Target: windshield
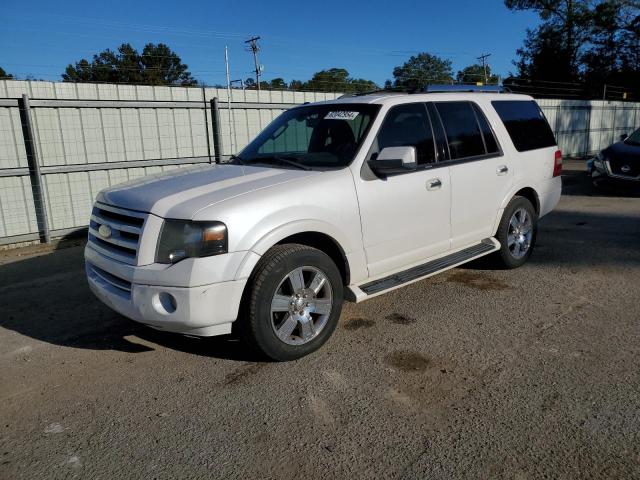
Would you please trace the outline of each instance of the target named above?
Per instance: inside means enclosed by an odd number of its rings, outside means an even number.
[[[286,168],[320,169],[327,168],[340,168],[349,164],[354,158],[380,108],[380,105],[362,104],[341,104],[311,105],[294,108],[283,113],[241,151],[235,160],[245,164],[268,164]]]
[[[635,145],[640,145],[640,129],[638,129],[629,136],[625,141],[627,143]]]

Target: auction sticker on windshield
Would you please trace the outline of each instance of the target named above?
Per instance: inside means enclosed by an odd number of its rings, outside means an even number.
[[[323,118],[326,119],[349,120],[354,120],[358,116],[359,112],[353,111],[331,111]]]

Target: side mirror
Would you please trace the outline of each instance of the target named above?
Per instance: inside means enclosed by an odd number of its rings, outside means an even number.
[[[403,146],[401,147],[388,147],[383,149],[376,158],[369,161],[369,166],[376,174],[385,175],[403,173],[417,169],[416,154],[416,149],[412,146]]]
[[[624,141],[628,138],[628,134],[622,134],[620,137],[620,141]]]

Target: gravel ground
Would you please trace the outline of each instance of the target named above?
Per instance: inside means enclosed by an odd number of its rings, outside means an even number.
[[[346,304],[339,328],[324,349],[299,361],[279,364],[259,362],[231,338],[200,340],[147,330],[108,310],[91,295],[83,278],[82,247],[68,242],[53,252],[40,246],[0,253],[0,478],[217,478],[224,479],[301,478],[514,478],[640,478],[640,197],[594,193],[584,175],[573,163],[565,178],[565,193],[557,210],[541,221],[538,244],[529,264],[516,271],[494,271],[480,261],[357,305]]]

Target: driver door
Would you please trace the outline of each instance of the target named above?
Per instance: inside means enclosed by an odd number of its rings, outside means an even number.
[[[365,162],[356,185],[360,208],[364,248],[366,253],[369,275],[373,277],[422,263],[430,258],[446,252],[450,249],[450,218],[451,196],[449,167],[439,165],[436,161],[433,134],[425,103],[413,103],[394,106],[388,111],[366,161],[376,156],[384,147],[415,146],[417,156],[417,169],[381,178],[375,175]]]

